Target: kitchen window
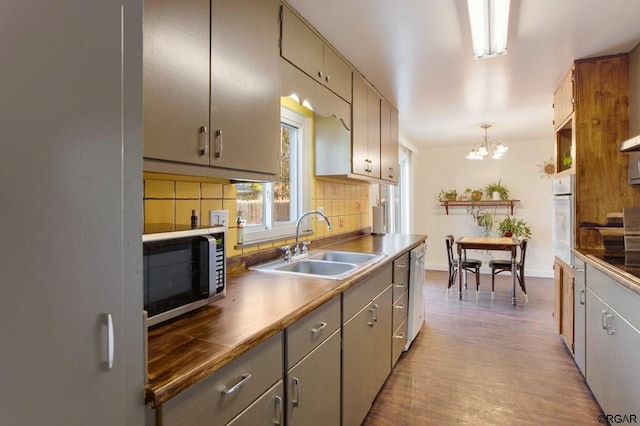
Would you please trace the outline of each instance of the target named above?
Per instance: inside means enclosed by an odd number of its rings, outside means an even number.
[[[281,173],[279,182],[247,182],[236,184],[237,192],[237,214],[245,223],[245,242],[274,239],[295,234],[295,225],[299,215],[311,206],[311,169],[311,118],[301,113],[282,106],[281,111]]]

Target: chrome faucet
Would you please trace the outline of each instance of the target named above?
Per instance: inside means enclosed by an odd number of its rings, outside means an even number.
[[[307,211],[301,215],[298,219],[296,223],[296,239],[294,249],[294,257],[300,255],[299,240],[299,227],[302,219],[308,215],[313,214],[317,214],[321,216],[326,220],[327,224],[327,229],[331,230],[331,223],[328,217],[323,214],[322,212],[318,211]],[[306,249],[306,244],[305,247]]]

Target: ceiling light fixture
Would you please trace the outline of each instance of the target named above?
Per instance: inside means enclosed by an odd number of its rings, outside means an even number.
[[[474,147],[465,158],[475,160],[482,160],[489,155],[490,151],[492,152],[491,158],[495,159],[499,159],[507,152],[508,148],[501,143],[494,140],[490,141],[488,138],[487,131],[491,126],[490,124],[482,124],[481,127],[485,130],[485,135],[480,144]]]
[[[510,0],[467,0],[470,21],[474,55],[476,59],[495,57],[507,54],[507,38]]]

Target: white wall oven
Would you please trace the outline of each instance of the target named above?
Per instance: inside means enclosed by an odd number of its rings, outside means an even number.
[[[568,175],[554,178],[552,184],[552,194],[553,198],[552,203],[553,220],[552,225],[552,239],[554,255],[572,267],[572,261],[571,250],[574,246],[575,238],[574,230],[575,210],[574,185],[574,175]]]

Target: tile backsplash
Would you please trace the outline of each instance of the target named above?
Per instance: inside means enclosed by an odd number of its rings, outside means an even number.
[[[227,257],[280,246],[285,243],[291,243],[292,238],[285,240],[250,246],[240,249],[235,248],[237,233],[235,221],[237,206],[235,185],[202,178],[177,176],[154,173],[144,173],[144,223],[159,223],[190,224],[191,210],[197,210],[201,226],[209,226],[209,210],[228,210],[230,224],[227,237]],[[326,223],[313,220],[314,234],[308,238],[310,240],[354,231],[370,226],[369,188],[367,184],[342,183],[313,180],[312,208],[315,210],[322,207],[332,223],[332,230],[327,230]]]

